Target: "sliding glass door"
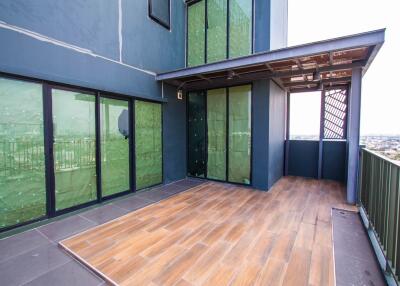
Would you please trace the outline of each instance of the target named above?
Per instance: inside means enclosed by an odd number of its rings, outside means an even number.
[[[129,146],[130,140],[129,107],[129,102],[125,100],[102,97],[100,99],[100,116],[101,168],[101,184],[102,196],[105,197],[130,190],[130,150]]]
[[[93,201],[97,199],[96,171],[96,150],[95,95],[76,91],[72,91],[57,89],[52,89],[52,107],[53,131],[54,143],[53,147],[55,192],[55,208],[57,211]]]
[[[206,91],[188,93],[188,176],[200,177],[248,185],[251,184],[251,85],[244,85],[235,87],[215,89]]]
[[[229,146],[228,151],[229,163],[228,167],[229,181],[238,183],[249,184],[250,182],[251,158],[251,88],[250,84],[245,86],[241,86],[229,88],[229,130],[228,135],[229,139],[228,146]]]
[[[135,153],[136,175],[136,189],[138,190],[162,183],[162,119],[161,105],[156,103],[135,100]]]
[[[43,100],[41,84],[10,79],[0,77],[0,192],[0,229],[33,220],[46,215],[45,157],[44,153]]]
[[[161,184],[163,180],[162,141],[162,104],[92,91],[85,89],[60,86],[44,82],[33,81],[0,75],[0,232],[47,217],[51,217],[96,203],[109,198]]]

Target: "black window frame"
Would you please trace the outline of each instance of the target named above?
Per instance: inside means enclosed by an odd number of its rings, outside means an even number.
[[[208,0],[187,0],[185,2],[185,62],[185,67],[193,67],[188,65],[188,36],[189,32],[188,25],[188,11],[191,5],[195,4],[199,2],[204,1],[205,3],[205,21],[204,25],[205,29],[204,60],[204,64],[213,63],[207,61],[207,28],[208,24],[207,13],[207,5]],[[226,55],[225,59],[219,60],[222,61],[232,59],[229,54],[230,28],[230,0],[226,0],[227,2],[227,16],[226,35],[227,39],[226,44]],[[250,55],[255,53],[254,41],[255,37],[255,0],[249,0],[252,2],[251,25],[251,50]]]
[[[149,18],[168,30],[171,30],[171,0],[168,0],[168,23],[163,20],[152,14],[152,8],[153,6],[152,1],[154,0],[148,0],[148,14]]]
[[[4,233],[43,221],[50,220],[63,215],[76,211],[85,209],[91,206],[98,205],[106,201],[147,190],[165,183],[164,168],[164,118],[163,114],[164,110],[164,101],[118,93],[59,82],[44,79],[6,72],[0,71],[0,77],[8,79],[36,83],[42,85],[44,135],[45,173],[46,195],[46,214],[31,220],[0,228],[0,236]],[[96,173],[97,199],[84,203],[63,209],[55,210],[55,190],[53,149],[52,101],[51,89],[57,89],[87,93],[96,97],[95,105],[96,147]],[[130,184],[130,189],[122,192],[106,196],[103,196],[101,191],[100,132],[100,121],[99,103],[101,97],[118,99],[128,101],[129,107],[130,127],[132,131],[130,135]],[[134,112],[134,104],[136,100],[154,103],[161,105],[161,150],[162,156],[161,160],[162,168],[162,175],[161,182],[142,189],[136,189],[135,135]]]

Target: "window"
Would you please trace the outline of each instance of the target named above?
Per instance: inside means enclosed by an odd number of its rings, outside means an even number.
[[[135,147],[136,181],[136,189],[138,190],[158,184],[162,183],[162,135],[161,104],[135,100]]]
[[[306,92],[304,93],[294,93],[290,95],[290,139],[301,140],[319,140],[320,128],[321,97],[321,92]]]
[[[253,9],[253,0],[201,0],[188,5],[187,14],[187,66],[194,66],[226,59],[248,55],[252,53]]]
[[[0,78],[0,191],[0,228],[8,227],[41,217],[46,214],[45,156],[44,151],[42,85],[23,81]]]
[[[188,8],[188,13],[187,18],[188,23],[187,48],[187,66],[194,66],[203,64],[205,60],[205,1],[201,1],[190,5]]]
[[[168,29],[170,29],[170,0],[148,0],[149,17],[164,27]]]

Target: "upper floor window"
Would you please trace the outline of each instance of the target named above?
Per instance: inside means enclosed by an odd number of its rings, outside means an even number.
[[[187,66],[193,66],[208,63],[235,57],[244,56],[252,53],[253,8],[253,0],[201,0],[190,3],[187,9]]]
[[[170,0],[148,0],[148,3],[149,17],[161,25],[168,29],[170,29]]]

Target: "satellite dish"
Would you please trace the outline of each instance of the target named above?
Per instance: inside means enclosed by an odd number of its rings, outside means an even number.
[[[128,110],[123,110],[119,116],[118,119],[118,127],[119,131],[125,138],[126,140],[129,136],[129,115]]]

